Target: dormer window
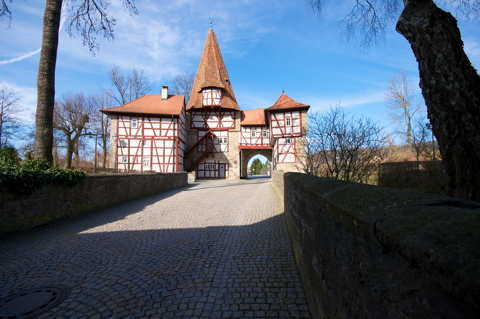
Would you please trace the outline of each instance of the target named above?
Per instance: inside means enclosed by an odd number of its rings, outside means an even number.
[[[222,93],[220,89],[214,89],[210,88],[208,89],[204,89],[202,93],[203,99],[203,106],[219,106],[221,105]]]

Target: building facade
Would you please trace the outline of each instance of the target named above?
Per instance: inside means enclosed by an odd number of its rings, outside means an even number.
[[[112,123],[110,145],[110,166],[120,171],[151,171],[162,172],[189,171],[199,179],[235,179],[247,177],[248,161],[257,154],[264,155],[272,164],[272,169],[288,171],[299,171],[301,167],[300,163],[306,160],[307,113],[309,106],[295,101],[283,93],[271,107],[242,111],[237,102],[214,32],[210,28],[197,72],[188,104],[183,103],[185,97],[168,95],[168,87],[162,87],[162,95],[146,95],[136,100],[119,107],[101,110],[111,118]]]

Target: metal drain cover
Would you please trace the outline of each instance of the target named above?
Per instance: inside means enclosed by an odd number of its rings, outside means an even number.
[[[19,319],[33,318],[41,314],[46,312],[55,307],[65,300],[70,293],[70,288],[63,285],[57,285],[55,286],[48,286],[30,289],[19,292],[0,299],[0,318]]]

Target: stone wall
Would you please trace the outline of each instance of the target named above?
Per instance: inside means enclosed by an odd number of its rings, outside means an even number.
[[[55,185],[47,185],[40,189],[34,194],[25,198],[21,198],[4,187],[0,188],[0,234],[34,227],[45,224],[58,219],[67,217],[151,195],[186,185],[188,177],[186,171],[177,173],[135,174],[101,174],[89,175],[79,185],[66,187]]]
[[[284,207],[284,174],[285,172],[278,170],[272,170],[271,181],[279,196],[281,201],[282,207]]]
[[[310,310],[315,318],[478,318],[480,308],[480,204],[442,196],[392,188],[358,184],[296,173],[284,173],[284,199],[285,215],[294,250],[297,263],[307,295]],[[275,185],[281,185],[281,175],[275,172],[272,180]]]

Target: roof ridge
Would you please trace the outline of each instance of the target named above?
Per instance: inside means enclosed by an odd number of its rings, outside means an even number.
[[[140,97],[129,102],[123,105],[106,109],[100,110],[103,112],[110,112],[114,113],[118,112],[133,113],[166,114],[179,114],[179,113],[185,104],[185,95],[169,95],[167,99],[163,100],[161,99],[162,95],[160,94],[145,94]]]
[[[311,106],[296,101],[286,94],[282,93],[275,103],[275,104],[266,109],[270,110],[277,109],[300,108],[308,108]]]

